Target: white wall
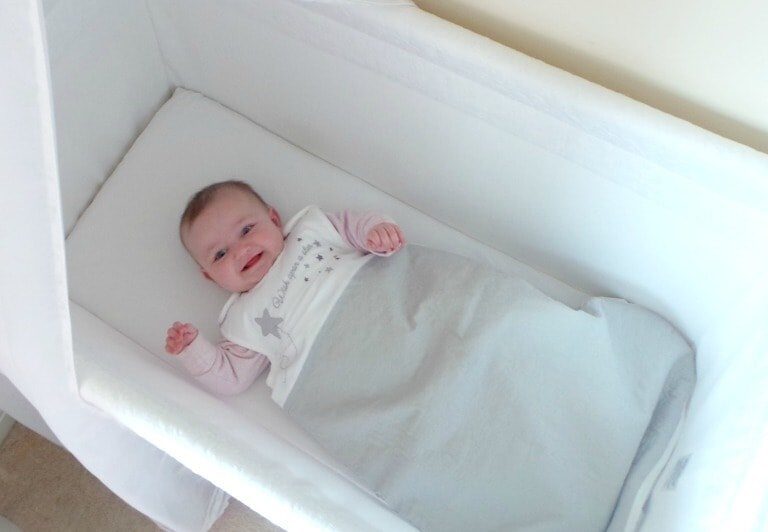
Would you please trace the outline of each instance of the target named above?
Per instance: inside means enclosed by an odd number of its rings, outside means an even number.
[[[764,0],[678,0],[674,2],[659,0],[613,0],[582,0],[566,2],[557,0],[414,0],[419,7],[548,63],[761,151],[768,152],[768,33],[768,3]]]

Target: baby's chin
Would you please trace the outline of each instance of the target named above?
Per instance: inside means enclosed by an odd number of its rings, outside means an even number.
[[[259,283],[261,279],[256,280],[249,280],[236,283],[218,282],[216,283],[221,289],[231,293],[242,293],[250,291],[253,288]]]
[[[244,284],[236,291],[242,293],[247,292],[254,288],[258,283],[261,280],[255,282]]]
[[[243,279],[241,283],[236,287],[236,290],[232,290],[232,292],[238,292],[243,293],[249,291],[258,285],[266,275],[268,271],[264,273],[264,274],[254,278],[248,279]]]

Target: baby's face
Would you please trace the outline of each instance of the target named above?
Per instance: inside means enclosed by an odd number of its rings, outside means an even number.
[[[214,199],[201,213],[190,226],[182,229],[182,239],[190,253],[200,266],[204,275],[230,292],[245,292],[254,287],[266,274],[283,249],[284,243],[279,215],[275,209],[266,207],[250,194],[236,189],[224,189],[219,192]]]

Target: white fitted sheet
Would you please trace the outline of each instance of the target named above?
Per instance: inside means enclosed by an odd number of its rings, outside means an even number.
[[[251,441],[258,442],[264,428],[326,464],[334,465],[332,460],[307,437],[270,400],[263,378],[244,394],[221,399],[197,390],[195,382],[181,371],[169,368],[175,361],[163,352],[166,327],[175,320],[192,322],[211,339],[219,338],[215,318],[229,295],[204,279],[177,239],[177,223],[187,199],[202,186],[231,177],[249,181],[286,219],[305,205],[314,202],[329,212],[346,208],[379,210],[396,218],[410,241],[469,255],[524,277],[548,294],[576,308],[587,295],[459,233],[284,140],[204,96],[179,88],[147,126],[82,216],[67,240],[68,273],[75,331],[78,379],[82,395],[158,446],[217,450],[197,471],[216,483],[226,470],[213,471],[215,463],[237,465],[238,486],[248,486],[249,479],[263,484],[264,469],[239,467]],[[133,348],[107,353],[107,338],[121,333]],[[100,340],[87,343],[94,330]]]

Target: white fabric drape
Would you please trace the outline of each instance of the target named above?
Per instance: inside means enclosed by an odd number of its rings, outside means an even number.
[[[223,492],[83,401],[77,391],[74,371],[72,339],[64,254],[64,242],[47,53],[42,10],[39,0],[7,0],[0,4],[0,117],[0,214],[0,370],[36,408],[62,444],[87,468],[119,496],[166,528],[177,530],[207,530],[226,506],[228,497]]]

